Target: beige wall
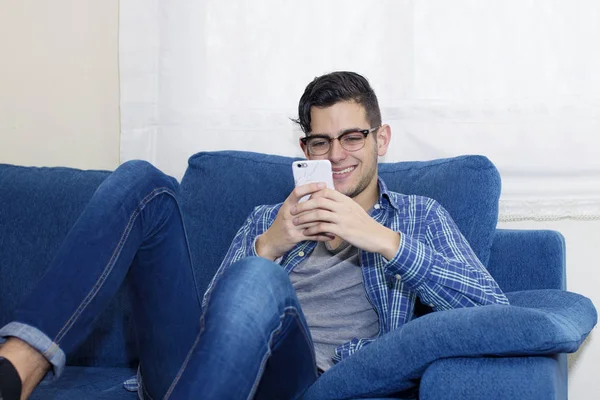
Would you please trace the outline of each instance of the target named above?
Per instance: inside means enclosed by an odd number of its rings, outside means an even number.
[[[89,169],[113,169],[119,164],[119,140],[120,134],[119,111],[118,54],[118,0],[81,1],[77,0],[56,0],[51,2],[30,0],[2,0],[0,4],[0,162],[27,165],[51,166],[60,165]]]

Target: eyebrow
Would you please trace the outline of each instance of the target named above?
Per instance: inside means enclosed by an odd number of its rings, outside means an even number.
[[[340,131],[336,137],[338,137],[344,134],[352,132],[357,132],[363,130],[357,127],[353,127],[355,128],[348,128],[344,130]],[[323,133],[318,133],[316,134],[310,134],[306,136],[309,137],[314,137],[331,138],[331,136],[327,134]]]

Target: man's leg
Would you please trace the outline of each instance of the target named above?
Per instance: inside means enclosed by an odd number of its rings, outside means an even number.
[[[224,270],[209,293],[207,304],[201,319],[201,329],[196,346],[188,362],[183,366],[180,377],[173,390],[172,398],[234,399],[297,399],[318,377],[312,341],[294,290],[286,273],[281,266],[259,257],[250,257],[233,264]]]
[[[145,382],[145,389],[154,397],[162,397],[177,374],[197,336],[201,309],[180,210],[175,198],[177,183],[146,162],[136,161],[123,164],[102,183],[69,233],[36,288],[16,312],[14,321],[0,330],[0,337],[17,337],[42,354],[58,375],[64,367],[65,354],[74,350],[92,330],[94,321],[110,302],[129,272],[132,284],[132,305],[141,359],[140,369]],[[0,356],[4,356],[14,364],[24,382],[28,381],[27,368],[19,357],[15,356],[11,342],[21,344],[18,340],[12,339],[0,348]]]

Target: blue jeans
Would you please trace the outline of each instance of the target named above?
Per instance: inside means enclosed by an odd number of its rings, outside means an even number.
[[[14,320],[0,330],[0,337],[19,337],[41,352],[51,362],[55,375],[60,375],[65,363],[65,354],[74,350],[92,330],[94,321],[110,302],[127,275],[131,285],[131,299],[140,359],[139,371],[143,381],[141,392],[152,398],[204,398],[208,399],[297,398],[318,378],[312,341],[293,288],[284,270],[278,265],[258,257],[244,259],[227,268],[208,294],[207,306],[203,309],[196,285],[188,243],[177,198],[178,183],[146,162],[134,161],[122,165],[102,183],[68,234],[38,285],[16,312]]]

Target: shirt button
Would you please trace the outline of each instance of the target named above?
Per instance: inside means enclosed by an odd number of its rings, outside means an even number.
[[[381,206],[379,204],[375,204],[374,207],[376,209],[380,209]]]
[[[401,280],[401,275],[400,274],[396,274],[395,277],[396,280]]]
[[[302,257],[306,254],[302,251],[300,251],[298,254],[298,256]]]

